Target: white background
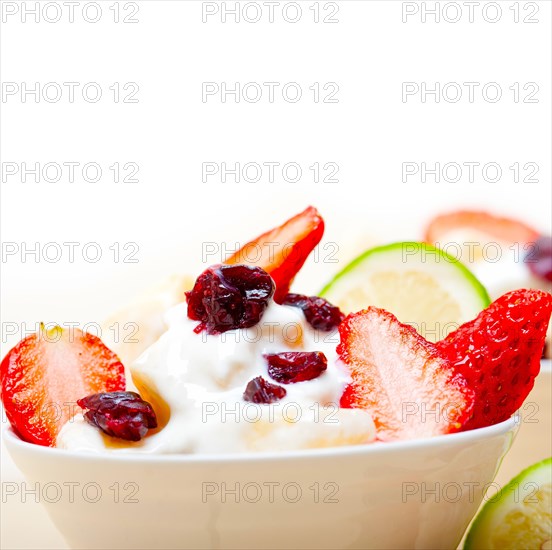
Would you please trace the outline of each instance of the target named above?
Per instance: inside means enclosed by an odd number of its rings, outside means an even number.
[[[313,203],[326,218],[325,241],[338,245],[337,263],[311,260],[298,282],[301,291],[316,292],[349,258],[376,242],[420,239],[430,215],[466,206],[519,217],[546,233],[551,231],[550,125],[551,7],[550,2],[518,2],[521,20],[537,8],[536,23],[514,23],[513,1],[497,2],[503,15],[493,24],[483,18],[495,18],[495,8],[482,1],[470,23],[468,8],[459,1],[443,15],[451,20],[460,6],[461,21],[453,24],[429,14],[422,20],[422,4],[433,9],[435,2],[338,1],[337,23],[314,23],[313,0],[299,2],[303,17],[294,25],[283,20],[280,1],[271,24],[265,6],[260,23],[221,21],[221,11],[202,22],[202,1],[138,1],[137,23],[114,23],[114,1],[97,2],[103,12],[97,24],[85,21],[80,3],[70,24],[68,8],[61,5],[61,21],[53,23],[21,13],[36,4],[4,2],[1,32],[1,68],[3,85],[19,86],[16,95],[2,95],[2,140],[1,229],[4,252],[18,246],[19,253],[2,257],[2,322],[70,321],[97,322],[171,271],[196,273],[202,269],[202,242],[244,242]],[[304,175],[298,183],[285,182],[278,174],[275,182],[242,183],[202,181],[202,162],[262,162],[299,163]],[[402,181],[402,163],[497,162],[504,173],[497,183],[486,182],[477,168],[474,183],[467,182],[467,170],[460,182],[421,182],[419,176]],[[104,173],[99,183],[84,182],[77,167],[75,183],[39,181],[6,174],[7,164],[58,162],[99,163]],[[33,504],[29,506],[40,529],[8,534],[3,513],[3,547],[55,547],[61,544]],[[202,82],[257,84],[265,91],[258,103],[212,95],[202,102]],[[403,82],[457,84],[465,92],[457,103],[418,94],[402,99]],[[71,241],[79,243],[73,264],[66,253],[55,263],[21,254],[21,249]],[[24,82],[28,88],[54,82],[64,91],[60,100],[51,102],[20,93]],[[337,183],[312,183],[312,163],[338,163]],[[512,182],[511,164],[537,163],[539,183]],[[139,183],[115,183],[109,165],[137,163]],[[337,103],[314,102],[310,85],[337,82]],[[137,83],[136,103],[114,102],[112,84]],[[138,248],[135,263],[116,262],[111,246],[133,242]],[[299,83],[304,96],[296,104],[282,99],[281,90],[287,82]],[[82,86],[92,81],[102,87],[102,99],[94,104],[83,99]],[[81,252],[85,243],[98,243],[103,253],[98,263],[83,260]],[[482,96],[482,87],[492,81],[502,87],[502,98],[493,104]],[[537,103],[524,103],[524,83],[538,83]],[[2,334],[2,355],[20,338]],[[281,83],[271,104],[264,81]],[[63,82],[79,82],[72,104]],[[318,2],[321,19],[334,10],[329,2]],[[120,19],[131,13],[133,3],[119,2]],[[464,82],[478,82],[472,103]],[[509,87],[520,82],[521,96],[517,103]],[[419,11],[403,20],[403,10],[417,7]],[[46,13],[46,19],[56,18],[55,6]],[[89,7],[84,16],[95,18],[95,10]]]

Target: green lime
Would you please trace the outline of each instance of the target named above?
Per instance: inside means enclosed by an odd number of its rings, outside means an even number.
[[[494,549],[531,550],[548,550],[552,548],[552,458],[548,458],[524,470],[504,487],[501,492],[484,504],[470,528],[465,541],[464,550]]]
[[[410,324],[430,341],[438,341],[461,324],[472,319],[491,302],[487,291],[471,272],[457,259],[429,244],[417,242],[399,242],[368,250],[354,260],[339,273],[323,288],[320,295],[341,308],[346,313],[358,311],[371,305],[385,309],[396,315],[401,322]]]

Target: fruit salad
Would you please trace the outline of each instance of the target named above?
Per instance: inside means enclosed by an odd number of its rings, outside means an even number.
[[[368,261],[357,262],[353,278],[349,269],[324,288],[323,297],[291,292],[292,281],[324,234],[324,221],[315,208],[311,207],[250,242],[223,263],[207,267],[166,313],[163,323],[167,330],[125,369],[118,356],[96,337],[76,329],[55,329],[28,336],[7,353],[0,366],[1,395],[6,414],[16,434],[29,443],[85,452],[144,453],[225,453],[292,450],[346,445],[379,444],[398,440],[433,437],[495,424],[513,415],[529,393],[538,374],[552,303],[551,294],[537,289],[521,289],[506,293],[490,304],[486,290],[461,263],[434,269],[416,262],[424,243],[401,243],[415,261],[407,268],[397,262],[398,243],[367,255]],[[460,326],[431,341],[405,314],[453,316]],[[343,297],[352,295],[365,301],[355,312],[339,305]],[[385,296],[396,297],[386,309],[377,301]],[[370,293],[358,292],[364,281],[370,281]],[[248,254],[253,247],[262,254]],[[443,258],[437,249],[434,258]]]
[[[430,221],[425,230],[425,241],[445,249],[450,245],[454,251],[459,253],[459,258],[478,278],[484,284],[492,298],[497,298],[507,291],[522,287],[535,288],[550,292],[552,288],[552,236],[540,234],[538,230],[519,220],[480,211],[461,210],[438,215]]]

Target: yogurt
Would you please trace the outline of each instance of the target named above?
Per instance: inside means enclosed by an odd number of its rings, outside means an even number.
[[[130,366],[133,381],[143,398],[153,404],[160,425],[139,442],[130,442],[108,436],[77,415],[61,429],[56,446],[70,450],[92,452],[189,453],[226,453],[291,450],[373,442],[376,435],[374,423],[369,413],[363,410],[339,408],[339,400],[350,379],[348,373],[340,366],[336,351],[339,334],[314,330],[306,323],[301,309],[276,304],[272,301],[258,324],[250,328],[233,330],[214,335],[193,332],[198,323],[187,318],[187,305],[182,302],[168,311],[165,321],[169,329]],[[286,351],[322,351],[328,360],[327,370],[313,380],[284,385],[287,395],[279,401],[271,404],[256,404],[244,401],[243,393],[248,382],[259,375],[271,383],[264,354]]]

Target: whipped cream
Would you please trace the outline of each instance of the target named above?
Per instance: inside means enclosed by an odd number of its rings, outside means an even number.
[[[461,260],[485,286],[492,300],[496,299],[507,292],[521,288],[533,288],[549,292],[552,290],[550,283],[533,275],[524,259],[525,256],[530,250],[525,243],[512,243],[498,239],[492,239],[486,234],[476,230],[463,228],[447,232],[436,245],[442,248],[454,257]]]
[[[505,256],[494,263],[482,260],[469,264],[469,268],[477,278],[486,288],[492,300],[496,299],[509,291],[521,288],[533,288],[549,292],[552,290],[550,284],[532,274],[526,263],[522,262],[513,262]]]
[[[234,330],[216,335],[194,332],[197,322],[188,319],[186,303],[179,304],[168,311],[165,320],[169,329],[130,366],[132,379],[144,399],[153,403],[160,425],[139,442],[125,441],[108,436],[89,424],[79,415],[67,422],[58,436],[57,446],[65,449],[90,452],[197,453],[224,453],[289,450],[366,443],[375,440],[375,427],[370,414],[362,410],[339,408],[339,400],[350,379],[348,373],[340,366],[336,352],[339,334],[313,330],[306,322],[300,309],[271,302],[259,323],[251,328]],[[321,351],[326,355],[328,362],[327,370],[313,380],[284,385],[287,395],[274,404],[256,404],[244,401],[243,393],[248,382],[259,375],[271,382],[263,354],[287,351]]]

